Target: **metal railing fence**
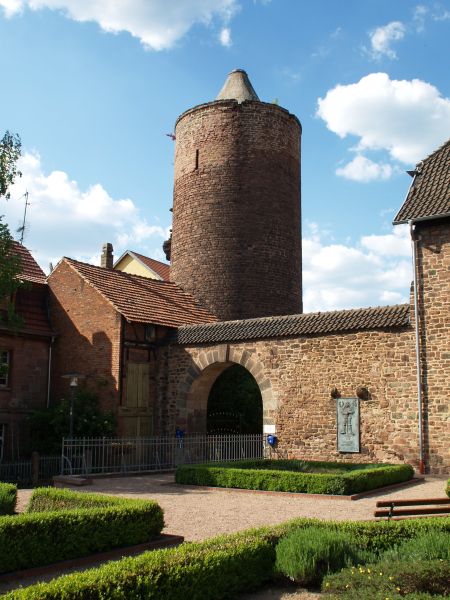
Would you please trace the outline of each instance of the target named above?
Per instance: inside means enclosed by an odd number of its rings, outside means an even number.
[[[108,438],[63,438],[60,474],[69,475],[107,474],[153,472],[173,469],[182,464],[194,464],[206,462],[233,461],[245,458],[263,458],[267,452],[265,439],[262,434],[235,435],[218,435],[190,434],[182,438],[170,437]]]
[[[61,465],[61,456],[42,456],[35,454],[31,460],[27,460],[10,462],[0,462],[0,481],[6,482],[15,483],[21,486],[27,486],[47,483],[51,483],[52,477],[60,473]]]

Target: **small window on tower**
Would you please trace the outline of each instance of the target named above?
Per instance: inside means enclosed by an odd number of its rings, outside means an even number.
[[[199,166],[199,149],[196,150],[195,161],[195,170],[198,170]]]

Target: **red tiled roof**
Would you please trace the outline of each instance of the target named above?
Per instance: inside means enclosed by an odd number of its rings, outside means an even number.
[[[410,220],[437,218],[444,216],[450,216],[450,139],[447,142],[420,163],[417,167],[418,173],[403,205],[394,220],[394,224],[404,223]]]
[[[199,324],[217,321],[216,317],[198,305],[192,296],[184,291],[174,283],[157,280],[91,265],[67,258],[62,259],[99,292],[129,321],[158,324],[170,327],[176,327],[186,324]],[[56,267],[50,278],[54,276],[57,271]]]
[[[137,258],[148,267],[155,272],[165,281],[170,281],[170,265],[156,260],[133,251],[128,251],[129,253]]]
[[[25,281],[46,284],[46,277],[43,271],[32,256],[29,250],[19,243],[13,240],[12,253],[20,257],[21,261],[22,271],[19,277]]]

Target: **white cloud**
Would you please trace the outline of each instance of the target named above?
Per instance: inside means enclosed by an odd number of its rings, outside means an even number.
[[[409,232],[407,225],[406,227],[395,226],[391,234],[381,235],[370,235],[361,237],[361,243],[362,247],[374,253],[379,256],[394,256],[411,257],[411,244]]]
[[[413,15],[413,23],[417,32],[420,33],[424,31],[425,27],[425,20],[428,12],[428,8],[423,5],[418,5],[414,8]]]
[[[303,266],[304,308],[306,312],[382,305],[409,301],[409,289],[412,277],[408,226],[396,226],[391,234],[364,236],[356,246],[324,242],[328,237],[314,224],[308,224],[309,233],[303,238]]]
[[[229,47],[232,45],[231,32],[230,28],[226,27],[221,30],[219,37],[220,43],[225,47]]]
[[[120,255],[125,249],[133,249],[154,255],[154,251],[168,235],[168,228],[152,224],[147,222],[131,199],[113,199],[101,184],[97,183],[84,190],[63,171],[44,172],[39,155],[25,152],[18,165],[23,175],[11,189],[11,201],[2,203],[1,210],[12,232],[21,224],[24,205],[22,200],[14,200],[28,190],[30,204],[27,215],[27,224],[24,243],[33,253],[42,266],[46,268],[50,260],[54,265],[62,255],[90,262],[96,259],[103,243],[107,241],[113,242],[116,256]]]
[[[419,79],[409,80],[391,80],[386,73],[373,73],[363,77],[357,84],[339,85],[328,91],[324,98],[319,98],[316,115],[324,120],[328,128],[342,138],[351,135],[359,137],[358,150],[387,150],[393,158],[408,164],[414,163],[425,157],[444,142],[450,135],[450,99],[442,96],[436,87]]]
[[[391,59],[396,58],[396,53],[391,47],[392,43],[403,39],[405,32],[405,27],[403,23],[399,21],[394,21],[384,26],[379,27],[370,33],[370,39],[371,43],[372,55],[374,58],[379,59],[385,56]]]
[[[445,21],[450,20],[450,11],[448,10],[443,10],[442,12],[438,13],[434,13],[432,16],[434,21]]]
[[[395,170],[390,164],[379,164],[361,155],[357,155],[353,160],[348,163],[343,167],[336,169],[336,173],[337,175],[353,181],[362,182],[369,182],[377,180],[386,180],[390,178]]]
[[[156,50],[163,50],[171,47],[188,32],[191,27],[197,23],[208,25],[216,18],[227,23],[239,8],[237,0],[128,0],[124,1],[110,0],[0,0],[0,5],[8,17],[20,12],[26,7],[32,10],[49,9],[59,11],[75,21],[84,22],[91,21],[96,22],[104,31],[113,33],[126,32],[139,39],[146,48]]]

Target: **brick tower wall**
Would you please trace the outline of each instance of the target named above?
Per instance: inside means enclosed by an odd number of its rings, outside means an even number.
[[[171,255],[171,280],[177,283],[222,320],[297,313],[302,312],[301,280],[300,181],[300,148],[301,126],[297,118],[276,105],[253,101],[222,100],[201,105],[186,112],[177,120],[176,137],[172,246]]]

